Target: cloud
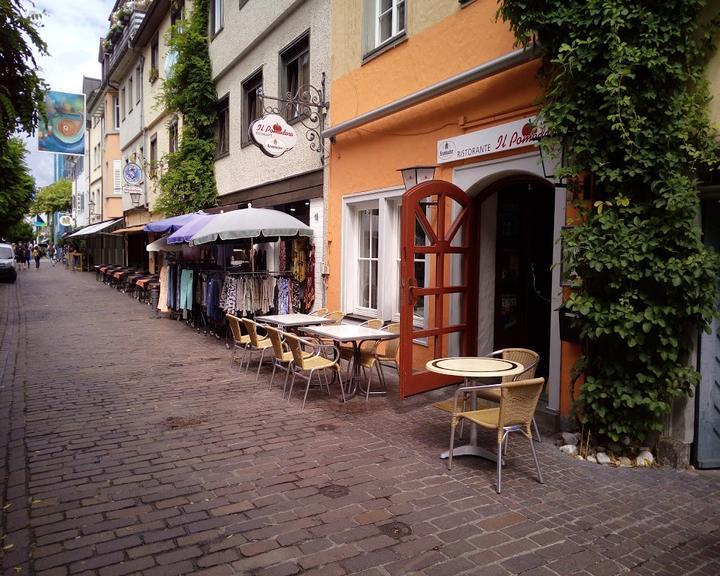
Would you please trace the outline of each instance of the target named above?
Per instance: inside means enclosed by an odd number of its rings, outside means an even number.
[[[99,40],[107,31],[109,24],[108,19],[115,0],[36,0],[32,3],[26,0],[24,4],[29,10],[44,11],[40,33],[48,48],[49,56],[36,56],[39,72],[52,90],[76,93],[82,92],[83,76],[101,78],[101,67],[98,61]],[[53,154],[38,152],[36,139],[33,135],[26,141],[29,150],[28,163],[39,187],[53,182]]]

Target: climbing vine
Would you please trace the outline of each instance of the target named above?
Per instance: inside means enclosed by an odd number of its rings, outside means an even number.
[[[208,43],[208,24],[209,2],[200,0],[193,3],[190,16],[174,26],[168,38],[169,49],[175,52],[176,60],[171,73],[164,81],[158,103],[170,113],[179,115],[183,121],[178,150],[165,156],[166,167],[159,179],[160,190],[155,209],[167,215],[175,215],[213,206],[217,203],[217,191],[214,174],[215,150],[215,132],[217,97],[212,79]]]
[[[704,247],[696,220],[699,211],[698,170],[718,165],[718,147],[706,115],[709,96],[702,72],[713,49],[713,35],[717,28],[717,14],[705,14],[702,0],[665,0],[661,2],[639,2],[635,0],[500,0],[499,15],[508,22],[520,44],[539,41],[544,53],[540,77],[545,89],[540,116],[554,139],[565,144],[567,163],[560,173],[573,179],[581,213],[580,223],[563,234],[570,265],[582,280],[565,305],[577,314],[584,352],[575,370],[584,375],[577,406],[579,418],[602,438],[617,440],[625,436],[641,440],[662,429],[662,417],[671,411],[673,400],[692,393],[700,375],[689,365],[694,336],[709,323],[715,313],[718,256]]]

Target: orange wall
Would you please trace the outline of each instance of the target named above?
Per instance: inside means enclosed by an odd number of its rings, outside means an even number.
[[[436,141],[478,130],[488,125],[503,123],[531,112],[541,92],[535,77],[537,63],[530,63],[337,136],[331,147],[329,164],[328,247],[329,278],[327,296],[329,308],[340,307],[340,281],[342,197],[349,194],[402,185],[398,168],[420,164],[436,164]],[[513,37],[505,25],[495,21],[496,4],[487,2],[477,2],[444,19],[392,49],[333,81],[331,89],[332,101],[332,123],[337,124],[513,50]],[[455,163],[438,168],[436,178],[452,180],[452,168],[463,163]],[[333,37],[334,44],[348,40]]]
[[[106,131],[105,140],[103,144],[103,154],[102,158],[103,170],[102,182],[104,203],[103,210],[103,219],[118,218],[123,216],[122,201],[122,197],[113,194],[113,160],[121,160],[121,155],[118,132],[109,132],[107,128],[113,126],[113,96],[118,93],[111,91],[107,91],[105,98],[105,121]]]

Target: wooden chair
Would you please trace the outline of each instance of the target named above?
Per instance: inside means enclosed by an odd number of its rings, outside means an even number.
[[[319,308],[309,313],[309,315],[314,316],[324,317],[328,312],[328,308]]]
[[[302,410],[305,404],[313,376],[317,371],[323,371],[325,378],[325,385],[330,395],[329,384],[325,370],[330,369],[336,371],[343,400],[345,403],[345,398],[339,363],[339,352],[333,344],[329,346],[315,343],[290,334],[286,334],[286,341],[294,358],[292,364],[293,374],[288,395],[288,401],[290,400],[296,376],[308,380],[302,404]],[[329,348],[333,358],[324,357],[321,353],[324,348]],[[302,346],[310,347],[314,351],[308,356]],[[318,382],[321,388],[323,383],[318,373]]]
[[[536,453],[532,436],[531,424],[536,407],[545,382],[543,378],[536,378],[482,386],[465,386],[458,388],[453,399],[448,469],[452,468],[455,429],[459,421],[467,420],[483,428],[497,430],[497,494],[501,493],[501,478],[503,454],[503,446],[511,432],[518,432],[524,435],[529,441],[539,480],[542,485],[543,480]],[[500,392],[500,404],[498,408],[493,408],[470,411],[464,411],[463,402],[466,393],[485,391],[494,388]]]
[[[272,348],[272,343],[268,337],[259,337],[257,332],[258,324],[252,320],[243,317],[242,321],[248,334],[250,341],[248,347],[248,352],[259,351],[260,355],[256,377],[256,382],[259,378],[260,369],[267,349]],[[249,369],[250,359],[248,359],[246,370]]]
[[[233,343],[231,359],[231,367],[235,360],[238,351],[242,351],[240,363],[240,369],[242,367],[246,351],[250,341],[250,337],[246,334],[242,334],[241,327],[241,319],[234,315],[230,314],[226,314],[226,318],[230,329],[233,340]]]

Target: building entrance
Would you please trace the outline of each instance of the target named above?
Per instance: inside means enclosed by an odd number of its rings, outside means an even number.
[[[491,311],[489,301],[484,306],[485,314],[493,318],[480,318],[479,323],[487,325],[492,321],[492,330],[487,329],[488,339],[492,335],[492,349],[519,347],[532,349],[541,355],[537,375],[548,378],[549,366],[554,214],[554,189],[543,182],[534,180],[509,183],[493,187],[495,196],[491,202],[484,202],[481,209],[495,211],[495,217],[491,214],[484,214],[483,223],[494,223],[494,238],[489,237],[488,231],[481,231],[481,242],[490,243],[494,240],[494,250],[486,245],[483,252],[494,257],[494,266],[490,265],[493,257],[486,258],[485,266],[481,261],[480,277],[494,275],[494,286]],[[486,278],[487,285],[493,278]]]

